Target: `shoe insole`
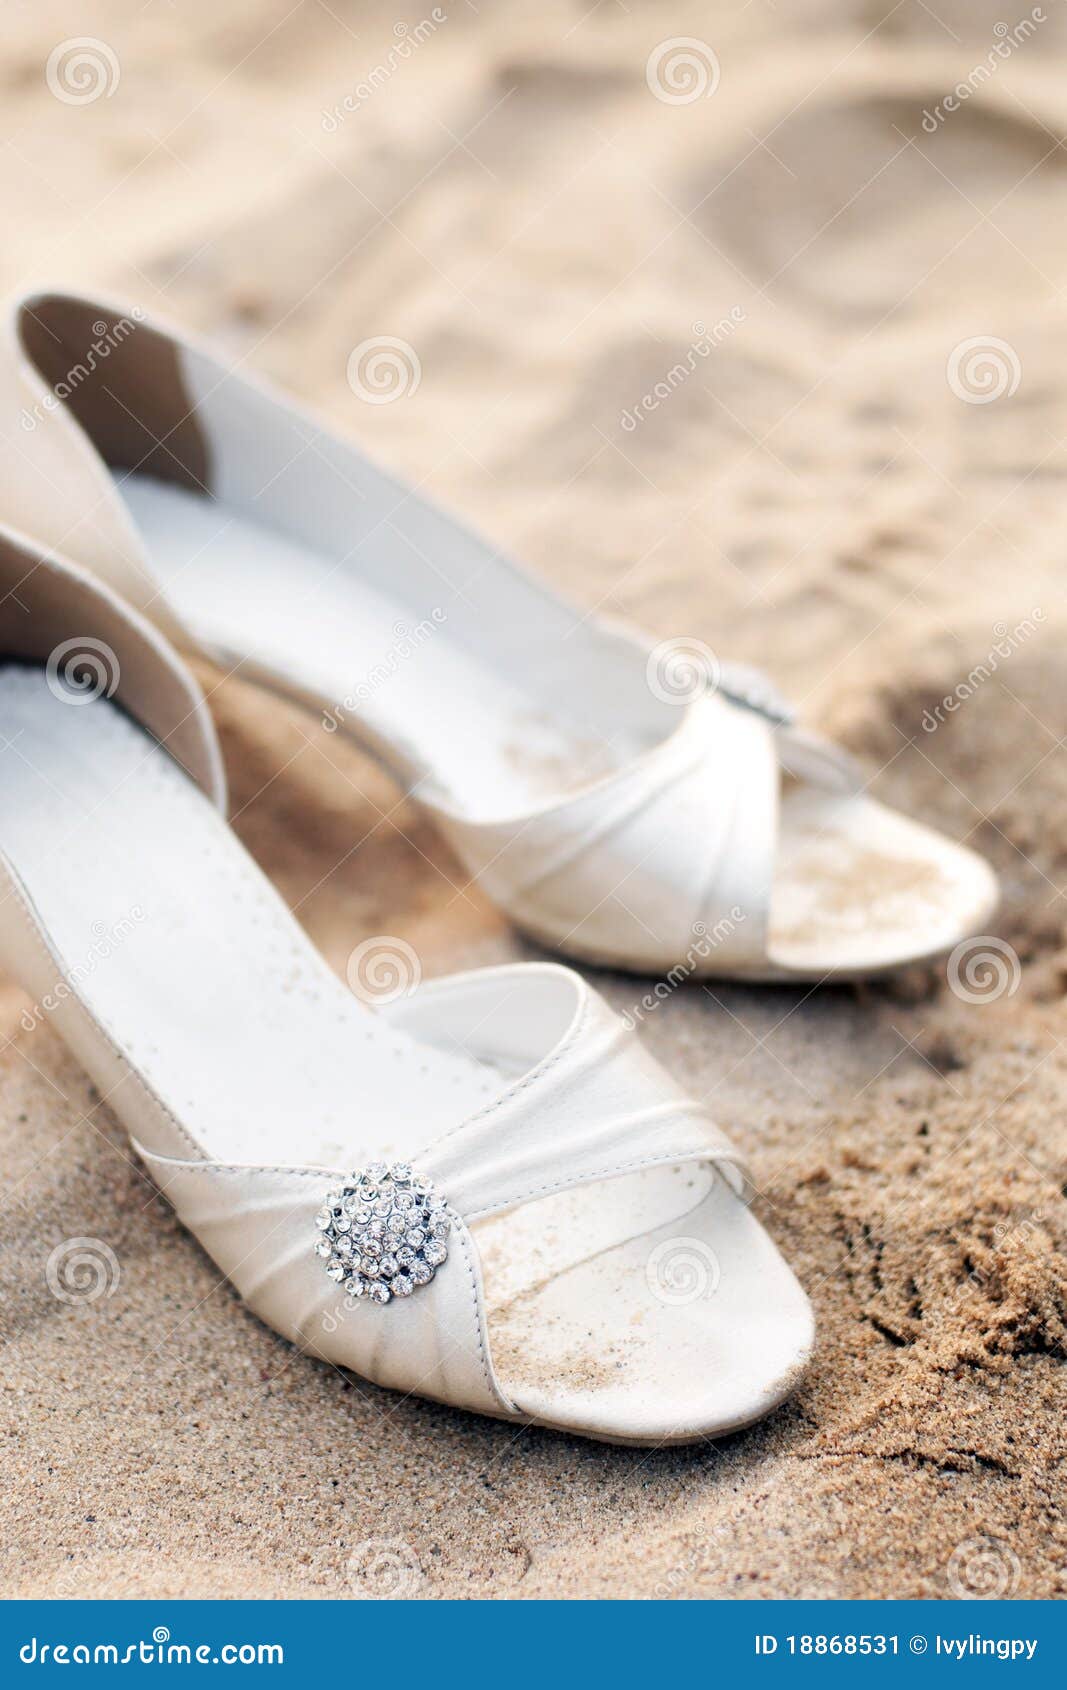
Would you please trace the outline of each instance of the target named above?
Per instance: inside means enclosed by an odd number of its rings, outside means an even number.
[[[169,756],[108,698],[77,702],[53,692],[39,668],[0,666],[0,839],[57,956],[99,1025],[176,1119],[212,1160],[351,1169],[384,1155],[418,1162],[420,1148],[485,1104],[511,1076],[466,1052],[421,1042],[357,1000],[332,973],[224,821]],[[553,1197],[477,1224],[472,1231],[484,1260],[490,1338],[505,1391],[529,1414],[550,1405],[554,1421],[629,1435],[689,1436],[754,1419],[786,1393],[811,1339],[804,1296],[761,1226],[710,1168],[689,1166],[629,1175]],[[715,1294],[677,1305],[650,1289],[647,1266],[657,1246],[682,1237],[718,1264]],[[40,998],[56,989],[55,966],[43,953],[39,979],[22,983]]]
[[[491,639],[480,648],[457,636],[457,587],[444,578],[417,609],[364,579],[352,560],[337,562],[226,504],[145,475],[118,476],[115,482],[146,542],[154,574],[179,615],[208,652],[225,661],[249,660],[251,669],[335,719],[355,735],[384,739],[408,777],[425,780],[471,819],[488,820],[519,813],[616,766],[630,753],[555,717],[552,700],[533,697],[495,657]],[[474,581],[459,585],[459,595],[478,590]]]
[[[609,773],[646,748],[634,733],[608,738],[589,721],[569,721],[554,710],[550,683],[539,697],[519,687],[490,636],[480,643],[454,633],[449,618],[457,587],[443,578],[416,609],[367,581],[354,558],[335,560],[211,497],[143,475],[115,475],[116,485],[142,535],[153,572],[170,603],[203,648],[224,662],[247,661],[252,674],[332,715],[410,780],[426,782],[472,819],[486,821],[521,813]],[[995,879],[981,858],[861,795],[841,796],[799,787],[783,795],[764,978],[867,973],[945,951],[988,919],[997,898]],[[404,561],[400,514],[380,539]],[[477,573],[459,588],[464,601],[478,599]],[[580,932],[571,947],[581,955]]]

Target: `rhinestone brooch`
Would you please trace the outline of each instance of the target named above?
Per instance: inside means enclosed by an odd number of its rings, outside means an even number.
[[[438,1267],[448,1259],[447,1239],[453,1222],[447,1204],[428,1180],[418,1176],[408,1164],[377,1162],[348,1176],[342,1185],[330,1190],[316,1218],[318,1238],[315,1248],[328,1277],[354,1299],[364,1298],[385,1305],[395,1297],[406,1297],[433,1280]]]
[[[776,727],[789,727],[796,723],[796,711],[777,689],[771,680],[758,669],[741,663],[723,663],[720,668],[717,690],[732,702],[763,716]]]

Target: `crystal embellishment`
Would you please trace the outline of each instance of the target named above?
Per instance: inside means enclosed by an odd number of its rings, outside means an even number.
[[[397,1297],[407,1297],[431,1282],[448,1255],[447,1240],[452,1224],[452,1213],[431,1182],[417,1175],[408,1163],[375,1163],[348,1176],[341,1185],[329,1191],[315,1219],[316,1232],[315,1253],[322,1259],[327,1276],[353,1298],[385,1304]]]
[[[720,667],[717,690],[732,702],[761,715],[777,727],[789,727],[796,723],[796,711],[777,689],[772,681],[759,669],[740,663],[723,663]]]

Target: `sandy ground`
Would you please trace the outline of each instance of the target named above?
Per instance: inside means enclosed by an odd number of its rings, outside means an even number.
[[[1067,355],[1061,204],[1067,179],[1067,15],[1049,0],[1030,39],[1003,35],[1030,12],[990,0],[794,0],[794,4],[453,6],[409,14],[405,57],[393,7],[287,0],[60,5],[4,6],[1,280],[92,281],[211,330],[581,599],[765,666],[863,759],[878,792],[990,855],[1006,890],[990,984],[975,1003],[949,988],[943,967],[863,990],[681,990],[647,1019],[647,1039],[753,1152],[769,1226],[816,1302],[821,1348],[797,1399],[759,1428],[694,1451],[630,1452],[507,1427],[373,1390],[295,1354],[243,1308],[130,1159],[121,1130],[50,1031],[19,1029],[20,993],[4,987],[0,1096],[5,1166],[0,1529],[7,1591],[43,1595],[367,1595],[392,1589],[391,1561],[349,1563],[368,1539],[413,1546],[400,1583],[429,1595],[942,1596],[985,1590],[1035,1597],[1067,1592],[1064,1227],[1067,944],[1067,659],[1063,548],[1067,420],[1057,375]],[[235,680],[217,694],[242,836],[337,967],[366,933],[403,935],[432,972],[526,953],[377,769]],[[55,1300],[44,1267],[56,1239],[83,1234],[109,1241],[122,1268],[114,1293],[84,1306]],[[363,404],[345,381],[351,347],[387,333],[417,348],[422,383],[395,404]],[[76,26],[114,54],[111,92],[80,105],[48,92],[45,61]],[[663,41],[694,36],[705,93],[676,103],[652,92],[645,65]],[[597,983],[624,1010],[645,987],[605,975]]]

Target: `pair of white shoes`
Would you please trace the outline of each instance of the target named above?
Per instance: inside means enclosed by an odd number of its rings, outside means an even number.
[[[992,873],[980,858],[870,800],[843,754],[797,729],[760,677],[732,670],[679,706],[673,652],[579,613],[287,401],[166,328],[97,300],[47,292],[15,302],[0,351],[0,515],[2,755],[0,766],[0,962],[52,1015],[181,1217],[255,1311],[292,1342],[381,1384],[511,1420],[643,1444],[709,1437],[756,1420],[796,1386],[812,1347],[812,1312],[802,1289],[749,1208],[745,1161],[578,974],[556,964],[521,964],[450,976],[371,1012],[340,984],[228,828],[222,761],[206,702],[171,640],[312,706],[380,756],[434,818],[459,859],[524,931],[583,960],[664,974],[800,980],[855,976],[943,952],[987,922],[997,896]]]

